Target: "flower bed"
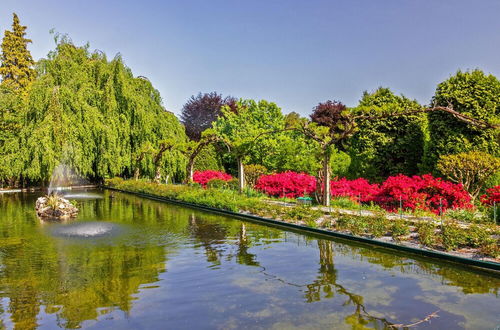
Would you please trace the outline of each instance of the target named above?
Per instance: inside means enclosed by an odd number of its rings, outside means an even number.
[[[342,178],[331,182],[331,197],[347,197],[356,202],[368,203],[372,202],[391,212],[397,211],[401,207],[405,210],[420,210],[427,211],[437,214],[443,213],[449,209],[468,209],[472,207],[470,196],[460,185],[434,177],[430,175],[414,176],[397,175],[390,177],[380,185],[376,184],[370,184],[364,177],[353,180]],[[270,196],[295,198],[314,193],[316,189],[316,180],[313,176],[303,173],[286,172],[261,176],[254,187]],[[498,192],[491,191],[491,200],[497,197]]]
[[[193,181],[197,183],[198,183],[205,188],[206,188],[207,184],[210,180],[219,179],[217,180],[230,181],[232,178],[232,176],[223,172],[219,171],[210,170],[207,170],[203,171],[196,171],[193,175]]]
[[[306,173],[300,173],[288,171],[288,172],[279,173],[261,176],[256,182],[255,189],[265,193],[270,196],[277,197],[282,197],[295,198],[311,194],[316,190],[316,178]]]
[[[408,221],[401,219],[391,219],[382,211],[366,216],[360,216],[356,214],[337,211],[332,214],[326,214],[321,210],[305,206],[287,206],[272,204],[261,198],[241,195],[234,191],[208,188],[204,189],[182,185],[166,185],[134,180],[125,180],[117,178],[105,181],[107,186],[132,192],[140,192],[205,206],[237,212],[249,213],[272,219],[324,229],[350,233],[356,236],[361,236],[373,238],[382,236],[391,238],[396,243],[403,241],[424,245],[434,250],[460,251],[465,250],[468,255],[472,253],[495,258],[500,258],[499,240],[500,226],[468,225],[461,224],[455,221],[445,221],[442,225],[428,220]]]

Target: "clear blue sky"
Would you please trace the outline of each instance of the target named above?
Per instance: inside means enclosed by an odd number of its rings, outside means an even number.
[[[242,98],[265,99],[276,102],[285,112],[296,111],[306,115],[318,102],[330,99],[339,100],[350,106],[356,105],[363,91],[383,86],[428,104],[437,84],[457,71],[478,68],[500,77],[500,0],[357,0],[329,1],[307,0],[254,0],[250,1],[188,0],[181,1],[75,0],[1,0],[0,29],[10,28],[12,11],[18,14],[23,24],[28,26],[28,37],[33,40],[30,49],[35,59],[43,58],[54,46],[53,37],[48,33],[51,28],[69,35],[76,44],[90,43],[91,47],[104,51],[110,59],[119,52],[134,74],[148,77],[161,94],[166,108],[177,113],[192,93],[216,91]]]

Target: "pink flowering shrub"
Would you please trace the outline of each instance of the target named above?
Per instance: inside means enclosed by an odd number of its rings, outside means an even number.
[[[500,205],[500,185],[498,185],[493,187],[486,190],[486,194],[482,195],[480,199],[482,204],[485,205],[493,205],[494,202]]]
[[[359,178],[354,180],[347,180],[345,177],[340,179],[331,181],[330,188],[332,197],[350,197],[353,201],[370,202],[377,195],[380,189],[377,184],[370,184],[367,180],[363,178]]]
[[[470,195],[463,188],[461,184],[457,184],[437,178],[427,174],[427,175],[409,177],[404,175],[400,175],[389,177],[386,181],[381,184],[379,193],[374,197],[374,201],[382,207],[390,211],[394,211],[398,209],[400,200],[401,200],[403,209],[409,209],[413,210],[418,209],[430,211],[439,215],[440,207],[444,213],[447,209],[466,208],[471,208]]]
[[[371,184],[364,178],[349,180],[343,178],[331,181],[331,197],[348,197],[355,201],[359,200],[363,203],[375,202],[374,203],[389,211],[398,211],[401,202],[403,209],[424,210],[439,214],[441,208],[444,213],[447,209],[468,208],[472,207],[470,195],[463,189],[462,185],[436,178],[431,175],[411,176],[400,175],[388,177],[382,184]],[[261,176],[257,181],[255,188],[271,196],[296,198],[305,194],[313,194],[316,189],[316,179],[308,174],[292,172],[281,173]],[[496,191],[491,190],[490,195],[498,200],[500,189],[496,187]]]
[[[287,172],[279,173],[261,176],[256,182],[255,189],[263,192],[270,196],[295,198],[309,194],[311,194],[315,191],[316,185],[316,179],[315,177],[305,173],[298,173],[289,171]]]
[[[202,185],[205,189],[208,182],[213,179],[218,179],[226,181],[230,181],[232,178],[232,176],[223,172],[211,170],[207,170],[203,171],[196,171],[193,175],[193,181]]]

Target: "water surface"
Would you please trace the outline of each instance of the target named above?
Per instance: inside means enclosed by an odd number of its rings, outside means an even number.
[[[407,255],[376,247],[306,235],[123,194],[98,191],[77,192],[80,211],[77,219],[61,223],[44,223],[35,216],[34,205],[37,193],[0,194],[0,327],[20,329],[86,328],[95,329],[340,329],[388,328],[392,324],[412,324],[434,312],[440,317],[413,327],[417,329],[493,329],[500,324],[500,279],[498,275],[474,271],[449,263],[439,263],[431,259]]]

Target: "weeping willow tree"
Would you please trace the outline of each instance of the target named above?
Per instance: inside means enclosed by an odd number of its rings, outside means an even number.
[[[161,141],[167,140],[184,144],[186,140],[184,129],[175,116],[163,108],[160,94],[145,77],[135,77],[119,55],[109,61],[101,51],[89,52],[89,46],[77,47],[67,38],[58,39],[56,49],[36,64],[37,78],[30,87],[22,114],[22,128],[17,139],[19,148],[12,148],[16,156],[8,158],[12,163],[7,167],[19,169],[17,175],[25,184],[47,183],[54,168],[61,163],[71,166],[77,173],[93,181],[116,175],[131,176],[135,173],[150,178],[163,175],[182,180],[185,174],[186,159],[180,152],[172,150],[163,151],[161,159],[155,157],[161,148]],[[144,152],[146,146],[150,146],[148,152]]]

